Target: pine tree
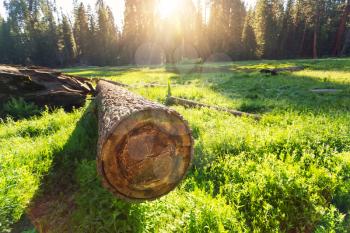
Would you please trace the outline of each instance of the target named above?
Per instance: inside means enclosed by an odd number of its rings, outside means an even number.
[[[30,39],[33,46],[31,53],[31,59],[34,64],[39,64],[45,66],[53,66],[57,65],[58,57],[59,57],[58,52],[59,52],[58,45],[59,37],[58,33],[58,29],[54,15],[55,11],[56,11],[54,6],[49,0],[39,2],[39,10],[38,14],[42,16],[34,16],[38,21],[35,25],[33,29],[35,37]]]
[[[11,0],[4,3],[7,11],[8,17],[4,32],[7,39],[5,42],[7,42],[7,46],[3,45],[6,49],[7,58],[9,62],[17,64],[24,64],[28,61],[30,53],[29,32],[27,24],[29,20],[28,6],[26,1],[22,0],[22,1]]]
[[[105,65],[109,65],[116,64],[117,62],[118,35],[114,20],[113,14],[108,6],[106,6],[103,0],[99,0],[97,3],[98,11],[97,10],[98,20],[98,41],[97,39],[98,47],[98,57],[99,63]]]
[[[86,65],[89,61],[88,62],[89,46],[89,33],[88,18],[86,12],[85,7],[83,3],[81,3],[78,7],[75,12],[75,17],[74,30],[73,28],[77,49],[77,55],[80,62],[81,63],[85,63]]]
[[[138,34],[137,5],[138,1],[136,0],[125,0],[124,22],[123,29],[122,40],[123,52],[123,62],[126,63],[133,63],[134,54],[137,48],[139,39],[140,39]]]
[[[256,58],[257,43],[254,31],[252,24],[253,25],[254,12],[253,11],[249,11],[245,19],[244,28],[243,27],[242,38],[243,51],[242,58],[245,59],[252,59]]]
[[[88,44],[87,59],[89,62],[89,64],[99,64],[98,52],[98,24],[96,19],[96,15],[90,5],[88,5],[87,9],[88,21],[88,25],[89,29],[88,34],[89,41]]]
[[[73,35],[71,26],[66,16],[64,15],[63,14],[62,21],[61,29],[62,31],[62,48],[63,64],[66,65],[70,65],[74,63],[76,58],[76,47],[74,37]]]
[[[208,56],[210,52],[209,49],[208,43],[208,39],[206,31],[207,28],[205,22],[203,5],[201,0],[197,0],[197,9],[195,15],[194,37],[194,44],[197,49],[199,56],[203,59]]]
[[[214,53],[221,52],[225,52],[224,44],[225,40],[225,19],[223,10],[223,1],[221,0],[211,0],[210,3],[210,18],[208,27],[209,37],[211,52]]]
[[[245,21],[246,14],[246,10],[242,1],[240,0],[228,0],[229,13],[228,14],[229,22],[227,36],[226,40],[230,41],[229,42],[227,50],[230,54],[229,55],[234,59],[239,59],[240,55],[242,51],[241,37]]]
[[[10,27],[9,22],[4,20],[3,19],[2,23],[0,35],[1,45],[0,43],[1,51],[0,62],[3,63],[16,63],[12,61],[14,58],[12,57],[14,50],[12,50],[14,45],[14,41],[12,36],[11,38]]]
[[[293,44],[292,35],[294,34],[295,26],[293,21],[293,17],[292,13],[294,4],[294,0],[287,0],[286,7],[286,9],[283,15],[282,25],[281,32],[279,38],[279,47],[280,45],[279,52],[278,52],[280,56],[285,58],[290,56],[293,50]]]
[[[5,53],[3,45],[4,45],[4,24],[5,24],[4,20],[1,15],[0,13],[0,63],[3,63],[3,61],[5,57]]]
[[[279,36],[281,32],[281,28],[283,16],[283,2],[280,0],[258,0],[255,11],[255,30],[258,46],[258,56],[265,58],[276,58],[278,54],[278,42]]]

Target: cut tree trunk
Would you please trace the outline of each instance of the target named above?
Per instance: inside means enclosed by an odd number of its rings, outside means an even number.
[[[99,128],[99,134],[97,167],[104,186],[117,196],[123,199],[134,201],[152,200],[164,195],[174,189],[184,177],[190,166],[193,154],[193,141],[191,131],[186,121],[176,112],[162,105],[154,103],[134,94],[123,88],[104,81],[99,81],[97,88],[97,96],[96,101],[98,110]]]
[[[19,98],[23,98],[25,101],[32,102],[39,106],[60,107],[67,109],[71,109],[74,107],[80,107],[85,104],[86,96],[94,93],[94,89],[90,83],[85,79],[62,74],[61,72],[38,67],[30,67],[10,66],[0,65],[0,106],[12,97]]]

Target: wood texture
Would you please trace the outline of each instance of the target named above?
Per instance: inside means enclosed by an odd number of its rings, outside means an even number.
[[[97,88],[97,103],[99,119],[99,131],[98,154],[97,163],[100,176],[105,187],[122,199],[134,201],[153,200],[166,194],[175,188],[184,177],[187,171],[190,166],[193,154],[193,142],[190,129],[184,119],[176,112],[162,105],[151,102],[119,86],[103,81],[99,81]]]
[[[261,117],[258,115],[229,109],[221,107],[209,105],[193,101],[175,97],[171,96],[168,96],[167,101],[169,104],[173,104],[180,105],[187,107],[202,107],[214,109],[220,111],[227,112],[235,116],[239,117],[248,116],[246,117],[251,117],[257,120],[260,120]]]
[[[66,109],[70,109],[74,107],[80,107],[84,105],[87,95],[94,93],[94,89],[87,79],[66,75],[56,71],[39,67],[30,67],[10,66],[0,65],[0,104],[5,102],[12,97],[18,98],[20,97],[29,102],[32,102],[40,106],[59,107],[63,107]]]
[[[278,68],[272,69],[262,69],[261,68],[260,73],[270,74],[273,75],[277,75],[281,72],[294,72],[304,70],[304,67],[298,66],[293,67]]]

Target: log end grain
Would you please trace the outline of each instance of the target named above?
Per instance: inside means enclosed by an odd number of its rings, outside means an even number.
[[[104,185],[107,188],[115,195],[125,200],[136,201],[154,200],[168,193],[176,187],[185,176],[191,164],[193,153],[193,141],[191,131],[186,121],[175,111],[163,107],[159,107],[150,106],[127,114],[109,130],[107,135],[103,139],[99,149],[98,164],[98,169]]]

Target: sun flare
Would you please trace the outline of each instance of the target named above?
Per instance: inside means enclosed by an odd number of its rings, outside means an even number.
[[[158,12],[161,19],[166,19],[171,17],[175,14],[179,7],[179,5],[178,1],[176,1],[170,0],[172,1],[166,0],[160,0],[158,4]]]

